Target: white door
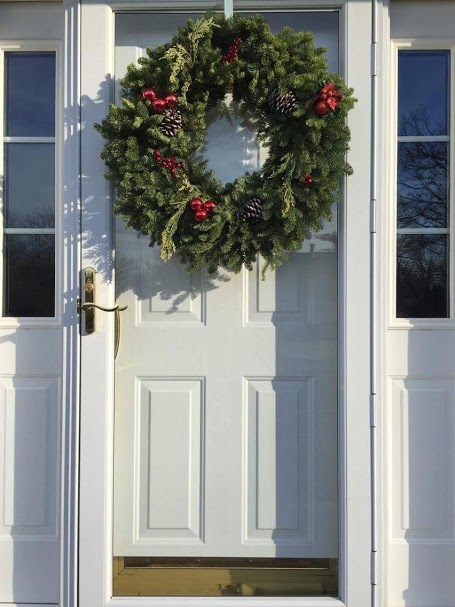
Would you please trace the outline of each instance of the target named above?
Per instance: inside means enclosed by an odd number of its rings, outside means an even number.
[[[97,312],[96,332],[81,339],[81,374],[79,600],[81,606],[161,604],[163,598],[113,596],[114,555],[142,559],[141,555],[179,555],[180,559],[222,556],[252,556],[340,555],[340,599],[301,599],[302,605],[332,604],[340,607],[350,594],[349,607],[364,607],[370,603],[369,414],[369,216],[370,160],[364,149],[369,149],[370,83],[371,3],[340,0],[341,10],[324,10],[322,17],[340,23],[340,65],[360,99],[349,120],[353,140],[349,158],[356,172],[344,186],[349,205],[342,206],[341,248],[335,250],[335,225],[310,241],[282,269],[261,283],[257,270],[210,284],[204,274],[187,275],[177,264],[162,265],[146,240],[118,227],[114,252],[111,189],[103,178],[102,141],[91,125],[102,120],[114,95],[114,77],[139,56],[152,35],[157,42],[171,39],[179,14],[158,15],[165,3],[146,2],[135,16],[128,15],[124,4],[83,0],[81,9],[82,39],[81,68],[82,266],[96,268],[96,299],[101,306],[130,305],[123,314],[119,356],[114,366],[114,316]],[[273,18],[316,31],[318,42],[327,47],[332,69],[337,69],[337,38],[318,29],[317,2],[302,0],[309,13],[287,13]],[[254,146],[246,132],[228,146],[242,147],[242,160],[252,161]],[[132,27],[114,49],[123,19],[131,19]],[[337,256],[340,261],[341,312],[337,318]],[[337,332],[344,338],[341,369],[337,369]],[[216,604],[217,598],[201,597],[191,602]],[[218,123],[223,142],[226,146],[225,126]],[[173,597],[172,604],[182,604],[190,599]],[[337,427],[337,394],[342,404]],[[281,604],[282,599],[267,598],[267,604]],[[208,8],[213,3],[202,0],[197,6]],[[239,175],[239,166],[224,179]],[[210,163],[220,155],[208,152]],[[337,392],[337,371],[342,385]],[[236,9],[247,4],[237,0]]]
[[[150,249],[148,240],[116,221],[116,289],[118,302],[129,307],[122,315],[122,338],[116,366],[114,490],[114,556],[337,557],[337,229],[335,220],[303,246],[283,267],[261,280],[261,264],[236,276],[223,273],[213,279],[202,272],[189,273],[177,262],[162,263],[157,248]],[[146,46],[168,42],[179,25],[184,24],[191,15],[159,14],[148,15],[122,14],[116,18],[116,80],[122,77],[128,63],[134,62]],[[210,131],[206,155],[223,182],[234,180],[244,170],[257,170],[261,154],[254,141],[254,133],[219,118]],[[327,48],[332,71],[338,68],[338,13],[300,13],[265,14],[276,32],[286,25],[316,34],[316,43]]]
[[[0,191],[1,291],[0,316],[0,603],[57,603],[59,598],[60,532],[60,495],[62,404],[65,393],[63,379],[63,336],[65,323],[62,296],[64,290],[63,267],[63,175],[61,167],[63,131],[61,97],[57,92],[62,85],[62,43],[64,27],[64,14],[62,5],[36,3],[0,3],[0,172],[2,184]]]
[[[453,606],[455,602],[455,390],[454,210],[455,4],[448,2],[414,3],[391,3],[391,57],[392,107],[391,134],[393,150],[390,168],[389,249],[394,252],[389,261],[389,281],[390,289],[387,340],[387,404],[384,421],[387,501],[384,505],[386,516],[386,589],[385,604],[410,607]]]

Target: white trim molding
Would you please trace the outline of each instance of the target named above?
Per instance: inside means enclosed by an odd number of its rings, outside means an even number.
[[[62,92],[63,88],[62,75],[63,45],[61,40],[26,39],[0,40],[0,189],[0,201],[2,200],[3,184],[4,150],[4,143],[55,143],[55,228],[46,230],[29,230],[28,233],[38,234],[55,234],[55,269],[54,290],[55,312],[54,317],[45,318],[35,317],[2,317],[3,312],[4,282],[4,264],[0,263],[0,283],[2,287],[0,291],[0,328],[36,327],[49,328],[60,327],[62,318],[61,297],[63,281],[63,244],[62,240],[63,228],[63,185],[62,164],[61,160],[63,156],[63,131],[62,127],[64,114]],[[46,138],[42,137],[4,137],[4,55],[8,52],[21,52],[47,51],[55,53],[56,80],[55,85],[55,137]],[[3,251],[4,234],[25,233],[26,229],[4,228],[3,219],[3,214],[0,213],[0,250]]]
[[[390,52],[389,71],[390,77],[389,116],[386,129],[391,134],[389,140],[389,148],[386,153],[389,159],[387,178],[389,197],[388,232],[387,237],[390,244],[389,251],[388,271],[390,279],[388,291],[389,328],[409,330],[409,328],[455,330],[455,264],[448,263],[449,302],[449,318],[396,318],[396,277],[397,255],[396,241],[398,233],[409,233],[408,230],[397,230],[396,224],[397,206],[397,143],[406,139],[397,135],[398,73],[398,54],[400,50],[448,50],[450,54],[451,73],[450,78],[450,96],[451,100],[449,121],[450,127],[449,136],[419,138],[419,140],[446,141],[450,142],[449,153],[449,184],[455,183],[455,78],[453,74],[453,67],[455,59],[455,38],[395,38],[390,41]],[[424,233],[449,233],[448,259],[453,258],[455,229],[455,187],[449,187],[449,224],[444,230],[426,229]]]

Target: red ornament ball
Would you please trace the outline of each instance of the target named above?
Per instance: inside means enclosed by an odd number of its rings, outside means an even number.
[[[327,114],[330,110],[330,108],[326,101],[318,101],[315,106],[315,111],[317,115],[322,116]]]
[[[166,102],[164,99],[158,98],[153,101],[152,106],[153,108],[156,112],[161,113],[166,109]]]
[[[189,204],[192,210],[197,212],[198,211],[204,210],[204,205],[203,201],[199,198],[193,198],[190,202]]]
[[[204,203],[204,208],[208,213],[212,213],[216,207],[217,206],[216,202],[210,200]]]
[[[313,178],[309,175],[307,175],[304,180],[304,183],[308,185],[311,185],[313,182]]]
[[[197,222],[201,222],[207,219],[208,215],[207,211],[203,209],[195,212],[195,218]]]
[[[165,98],[165,100],[167,108],[171,108],[171,109],[176,107],[178,103],[178,99],[176,95],[174,94],[168,94]]]
[[[148,88],[143,90],[142,95],[144,99],[152,102],[156,100],[157,99],[157,95],[153,88]]]

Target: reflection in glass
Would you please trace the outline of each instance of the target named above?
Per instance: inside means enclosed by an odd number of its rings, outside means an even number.
[[[32,143],[10,143],[5,145],[5,227],[32,228],[51,228],[55,226],[55,157],[54,144]]]
[[[261,281],[261,262],[249,273],[234,276],[223,271],[208,277],[204,271],[189,274],[175,259],[165,264],[148,245],[149,239],[126,228],[118,217],[116,236],[116,286],[119,299],[130,307],[122,318],[122,340],[116,364],[114,482],[114,508],[117,514],[113,531],[113,595],[271,596],[313,594],[337,595],[338,536],[337,523],[337,246],[337,218],[304,243],[301,252],[293,254],[287,264]],[[208,124],[206,147],[201,152],[223,182],[231,181],[247,171],[257,170],[267,151],[257,149],[254,126],[241,119],[229,97],[205,117]],[[183,451],[176,469],[166,455],[178,435],[174,412],[181,399],[179,387],[173,396],[172,378],[182,374],[182,361],[191,366],[193,376],[207,377],[208,401],[221,404],[226,397],[233,407],[217,406],[200,422],[191,423],[192,443],[202,446],[203,455],[186,449],[186,438],[175,447]],[[136,57],[138,40],[154,44],[167,43],[186,15],[174,13],[136,14],[119,14],[116,23],[116,74],[124,74],[128,62]],[[266,13],[274,30],[286,25],[298,30],[316,32],[316,44],[327,47],[332,71],[338,67],[338,12]],[[169,389],[158,383],[143,384],[152,405],[141,408],[141,432],[132,432],[131,400],[136,398],[133,385],[140,374],[166,379]],[[307,456],[306,376],[311,376],[311,396],[318,405],[311,417],[311,432],[316,438],[310,463]],[[141,461],[137,489],[142,505],[135,523],[133,493],[127,488],[134,475],[132,459],[127,455],[138,450],[147,458]],[[235,477],[251,505],[242,531],[242,517],[229,515],[237,491]],[[249,463],[242,482],[236,461],[241,454],[242,429],[247,422]],[[250,369],[252,360],[258,376],[272,375],[244,393],[243,359]],[[198,472],[192,473],[189,486],[185,470],[203,470],[203,509],[189,495],[198,493]],[[185,523],[190,511],[204,528],[201,543],[198,537],[199,530]],[[166,355],[153,347],[166,331]],[[135,328],[135,309],[140,316],[142,340]],[[153,417],[153,436],[142,432]],[[221,339],[223,344],[214,357],[212,344]],[[238,355],[239,338],[248,353]],[[172,518],[174,512],[184,512],[180,522]],[[188,436],[188,428],[183,421],[182,436]],[[196,391],[192,401],[198,411]],[[133,537],[140,535],[140,547]]]
[[[234,180],[246,172],[252,172],[260,169],[266,157],[265,151],[261,160],[260,147],[256,140],[253,120],[242,113],[237,102],[233,101],[232,94],[228,94],[224,100],[218,102],[217,106],[206,113],[206,121],[207,129],[204,148],[200,160],[206,159],[208,168],[213,170],[223,185]],[[224,151],[220,155],[219,150]]]
[[[51,52],[30,53],[24,52],[11,52],[6,54],[6,136],[22,136],[33,137],[40,136],[53,137],[55,129],[55,53]]]
[[[448,84],[449,72],[449,51],[420,51],[400,51],[398,61],[398,135],[403,136],[436,135],[446,135],[449,128],[448,124],[449,118],[449,88]]]
[[[444,318],[448,316],[448,281],[447,277],[448,269],[447,258],[448,238],[447,234],[418,234],[399,234],[397,242],[397,318]]]
[[[55,264],[54,235],[19,234],[9,234],[4,236],[5,241],[5,303],[4,316],[15,317],[53,317],[55,308],[54,297],[54,268]]]
[[[444,142],[414,142],[414,143],[398,143],[398,178],[397,189],[398,201],[397,210],[398,228],[435,227],[442,228],[447,226],[448,194],[449,185],[448,180],[448,144]]]

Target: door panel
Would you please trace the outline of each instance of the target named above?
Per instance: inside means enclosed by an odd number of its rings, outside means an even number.
[[[122,316],[122,339],[116,366],[114,514],[114,556],[205,557],[338,557],[337,506],[337,264],[335,219],[291,256],[289,262],[262,281],[260,260],[252,271],[234,275],[221,272],[213,278],[201,271],[189,274],[175,261],[163,263],[156,248],[150,249],[148,239],[124,228],[121,219],[116,221],[116,289],[119,302],[129,308]],[[260,166],[265,153],[256,146],[253,132],[217,119],[209,130],[206,157],[224,183]],[[118,15],[116,23],[116,75],[120,78],[129,62],[136,61],[146,45],[168,42],[177,26],[185,22],[189,15]],[[338,68],[338,13],[293,13],[266,15],[276,32],[287,23],[299,29],[316,31],[316,43],[326,45],[332,69]]]

